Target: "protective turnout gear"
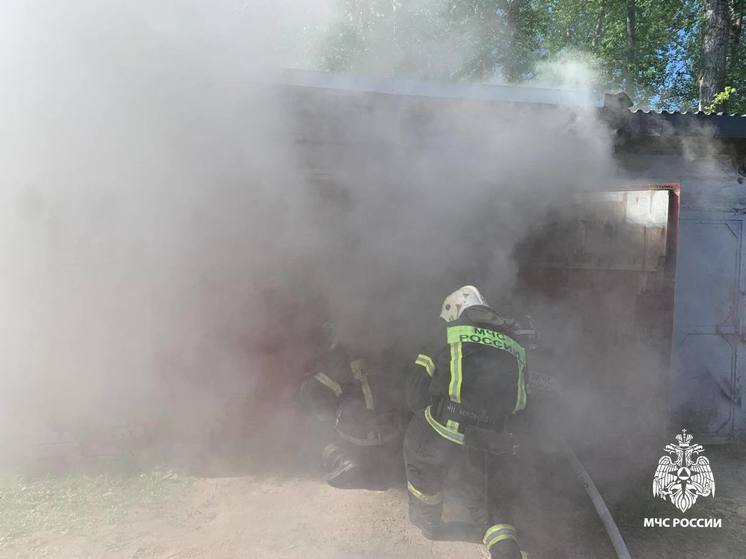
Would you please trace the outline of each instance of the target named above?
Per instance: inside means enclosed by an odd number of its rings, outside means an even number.
[[[349,358],[346,351],[339,346],[335,346],[323,356],[315,366],[315,373],[306,379],[300,387],[300,400],[309,411],[319,420],[323,422],[335,422],[340,399],[343,395],[343,386],[348,379]]]
[[[466,286],[447,296],[440,314],[447,324],[436,350],[419,353],[408,378],[407,401],[414,414],[405,434],[404,452],[409,494],[410,518],[426,535],[437,535],[441,526],[443,484],[450,467],[462,458],[465,462],[461,489],[475,525],[481,528],[483,542],[493,558],[521,559],[521,555],[510,514],[517,490],[517,442],[510,432],[510,418],[526,408],[526,353],[514,321],[501,316],[488,306],[474,286]]]
[[[516,531],[514,525],[502,523],[490,526],[485,532],[483,543],[487,548],[490,553],[491,559],[521,559],[526,556],[520,549],[516,535]]]
[[[392,462],[387,455],[396,453],[392,450],[401,440],[401,405],[398,399],[390,395],[401,393],[401,388],[394,386],[384,378],[384,367],[371,365],[364,359],[352,359],[340,344],[336,344],[315,366],[315,373],[307,378],[300,390],[301,401],[323,425],[329,441],[322,453],[322,465],[327,481],[335,487],[351,487],[364,485],[364,478],[372,472],[376,474],[381,462],[387,464]]]
[[[435,366],[429,385],[430,405],[425,410],[425,417],[435,431],[445,438],[458,444],[463,444],[464,424],[480,426],[488,425],[492,430],[502,431],[507,417],[524,409],[526,405],[526,351],[519,342],[511,336],[513,332],[505,327],[506,322],[488,307],[473,307],[463,311],[461,319],[448,325],[445,332],[446,344],[433,360]],[[470,414],[473,419],[464,421],[458,419]],[[458,408],[460,413],[454,415],[453,408]],[[448,406],[449,402],[458,406]]]
[[[516,531],[512,523],[512,511],[518,497],[519,464],[516,456],[512,454],[493,456],[455,444],[436,434],[421,414],[412,418],[405,437],[404,452],[406,468],[410,519],[428,539],[446,539],[441,536],[445,527],[441,520],[443,508],[443,496],[445,481],[451,466],[458,463],[462,466],[457,489],[471,517],[477,537],[489,550],[492,557],[520,558]],[[504,530],[498,533],[497,526]]]

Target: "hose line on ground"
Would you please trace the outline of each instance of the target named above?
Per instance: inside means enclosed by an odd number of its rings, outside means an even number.
[[[574,452],[570,447],[565,447],[565,453],[572,468],[581,482],[592,503],[610,539],[616,553],[617,559],[631,559],[630,553],[614,520],[603,499],[587,471],[579,460]]]

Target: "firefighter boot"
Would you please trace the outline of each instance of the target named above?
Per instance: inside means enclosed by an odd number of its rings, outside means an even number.
[[[517,542],[516,531],[512,525],[508,524],[495,524],[486,530],[484,535],[483,542],[489,551],[491,559],[522,559],[523,555]]]
[[[347,453],[338,445],[334,443],[330,443],[324,448],[322,456],[322,464],[325,474],[325,479],[330,486],[337,488],[349,488],[354,487],[360,482],[360,470],[359,465],[355,459]]]
[[[409,496],[409,517],[411,522],[420,529],[424,537],[429,540],[436,540],[443,539],[442,528],[442,514],[443,506],[442,501],[435,503],[425,503],[411,494]]]
[[[525,557],[523,553],[516,542],[512,540],[504,540],[492,545],[489,550],[491,559],[521,559]]]

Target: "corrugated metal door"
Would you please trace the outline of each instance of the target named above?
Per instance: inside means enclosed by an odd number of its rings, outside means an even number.
[[[711,441],[730,440],[738,428],[737,416],[740,412],[740,396],[739,369],[744,360],[744,344],[742,340],[741,299],[744,292],[742,266],[742,222],[739,215],[706,214],[699,213],[695,216],[681,216],[677,259],[673,353],[672,400],[677,412],[689,423],[688,427]]]

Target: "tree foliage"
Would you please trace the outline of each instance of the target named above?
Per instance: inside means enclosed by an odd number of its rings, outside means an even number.
[[[371,72],[384,75],[429,79],[479,80],[498,75],[509,81],[519,81],[528,74],[540,45],[539,38],[540,20],[533,4],[527,0],[372,0],[365,2],[357,0],[339,0],[340,16],[325,38],[322,50],[322,62],[327,69]]]
[[[703,42],[704,0],[338,0],[339,17],[323,38],[321,49],[321,62],[326,69],[396,77],[449,80],[519,82],[535,78],[542,65],[553,60],[581,57],[592,60],[597,71],[597,87],[601,90],[625,90],[641,106],[687,110],[698,105],[703,63]],[[741,39],[745,0],[728,0],[730,9],[729,50],[724,85],[736,90],[720,96],[718,108],[746,112],[746,47]]]
[[[590,53],[598,60],[600,71],[600,86],[604,89],[622,88],[639,102],[647,102],[663,89],[672,50],[680,29],[684,27],[685,15],[681,0],[592,0],[585,2],[574,0],[552,0],[550,8],[552,23],[547,34],[546,43],[550,53],[557,53],[569,48]],[[631,21],[628,15],[630,10],[635,14]]]

